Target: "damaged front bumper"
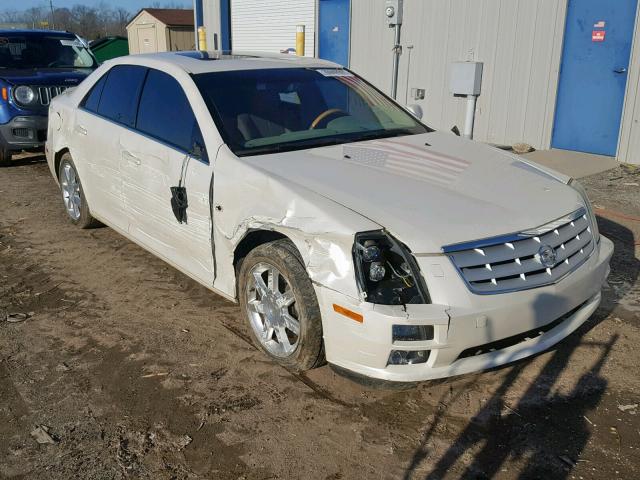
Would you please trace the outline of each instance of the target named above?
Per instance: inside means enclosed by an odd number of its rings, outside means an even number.
[[[434,286],[433,304],[423,305],[387,306],[359,302],[348,296],[318,285],[316,289],[322,311],[327,362],[361,375],[389,381],[410,382],[448,377],[492,368],[525,358],[545,350],[571,334],[595,312],[601,300],[601,288],[609,273],[609,262],[613,252],[613,244],[603,236],[599,245],[589,259],[582,266],[558,283],[535,289],[489,296],[472,295],[446,257],[436,256],[418,259],[430,289]],[[392,331],[394,325],[421,325],[429,327],[430,339],[415,341],[394,341]],[[429,359],[424,363],[401,365],[389,364],[391,352],[398,351],[426,351]],[[359,313],[362,321],[355,321],[335,311],[335,304]]]

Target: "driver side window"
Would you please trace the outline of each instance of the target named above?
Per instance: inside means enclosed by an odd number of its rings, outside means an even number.
[[[186,153],[206,161],[204,150],[204,141],[189,101],[177,80],[170,75],[150,68],[141,96],[137,116],[136,129],[143,133]]]

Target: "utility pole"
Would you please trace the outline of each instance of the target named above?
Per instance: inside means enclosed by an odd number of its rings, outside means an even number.
[[[49,0],[51,16],[51,24],[50,28],[51,30],[55,30],[54,13],[53,0]]]
[[[391,90],[391,97],[395,100],[397,96],[397,87],[400,57],[402,53],[401,36],[401,28],[403,16],[403,0],[387,0],[385,4],[385,14],[387,18],[387,23],[390,28],[395,28],[393,55],[394,53]]]

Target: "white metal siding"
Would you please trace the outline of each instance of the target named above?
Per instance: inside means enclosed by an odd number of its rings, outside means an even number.
[[[629,163],[640,164],[640,51],[640,39],[638,36],[638,25],[640,21],[640,9],[639,7],[636,19],[636,25],[630,61],[624,111],[622,121],[620,137],[617,157],[619,161]]]
[[[402,30],[403,54],[401,58],[398,93],[400,103],[420,103],[425,113],[425,121],[438,129],[448,129],[457,124],[462,131],[466,100],[453,97],[449,91],[449,69],[451,62],[471,60],[484,62],[484,75],[476,115],[475,139],[502,144],[526,142],[538,148],[550,148],[567,1],[563,0],[405,0],[404,23]],[[384,19],[384,0],[352,0],[351,67],[384,90],[389,92],[391,73],[393,36]],[[406,93],[412,88],[425,88],[427,97],[422,101],[416,102]]]
[[[386,16],[384,12],[385,0],[351,0],[350,55],[350,69],[366,77],[366,79],[388,94],[391,86],[391,76],[393,60],[392,51],[394,39],[394,30],[386,26]]]
[[[233,50],[250,51],[260,51],[277,53],[288,48],[296,48],[296,25],[305,25],[305,50],[306,56],[314,57],[315,49],[315,0],[231,0],[232,42]]]

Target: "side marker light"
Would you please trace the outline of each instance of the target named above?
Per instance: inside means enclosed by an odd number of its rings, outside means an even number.
[[[333,308],[335,312],[347,317],[359,323],[363,323],[364,319],[363,315],[359,314],[337,304],[333,304]]]

